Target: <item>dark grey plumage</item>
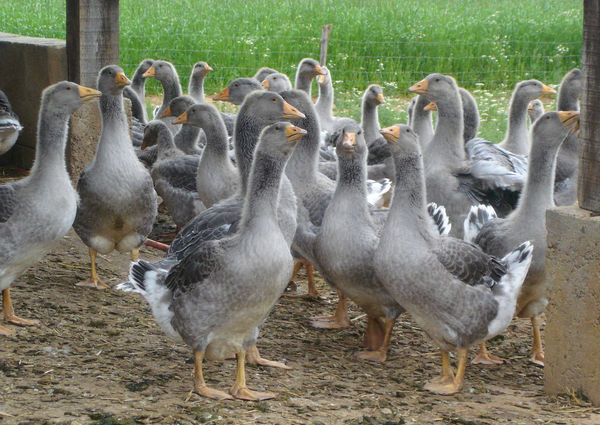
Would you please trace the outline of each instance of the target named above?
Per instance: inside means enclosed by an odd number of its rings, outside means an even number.
[[[411,101],[412,111],[410,114],[410,126],[419,136],[419,140],[423,150],[428,144],[433,137],[434,131],[433,126],[432,113],[429,109],[425,110],[430,102],[425,95],[419,95]]]
[[[202,149],[206,143],[206,135],[201,129],[195,126],[185,124],[177,123],[180,124],[180,128],[174,136],[174,142],[176,146],[186,154],[191,155],[202,155]],[[175,98],[169,103],[169,107],[162,115],[168,114],[168,116],[177,117],[181,115],[196,102],[191,96],[184,95]]]
[[[205,103],[204,86],[204,80],[208,73],[214,70],[207,63],[203,61],[199,61],[193,66],[189,81],[188,88],[188,92],[191,97],[198,103]]]
[[[465,143],[476,137],[480,120],[478,107],[475,99],[469,91],[463,88],[459,88],[459,92],[463,109],[464,128],[463,131],[463,139]]]
[[[0,156],[12,148],[16,141],[20,132],[23,128],[20,123],[17,115],[13,110],[8,98],[4,92],[0,89]]]

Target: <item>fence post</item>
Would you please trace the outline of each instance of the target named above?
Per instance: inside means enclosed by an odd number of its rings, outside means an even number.
[[[600,4],[595,0],[584,0],[582,68],[585,78],[582,100],[579,157],[578,196],[579,206],[584,209],[600,213]]]
[[[106,65],[119,63],[119,0],[66,0],[66,20],[67,28],[66,32],[67,48],[68,76],[69,80],[86,86],[95,87],[98,71]]]
[[[327,24],[322,26],[322,31],[320,49],[320,58],[319,62],[321,66],[325,66],[326,64],[327,52],[328,42],[332,27],[332,24]]]

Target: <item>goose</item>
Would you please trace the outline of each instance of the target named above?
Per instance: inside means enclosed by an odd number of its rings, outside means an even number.
[[[294,88],[306,92],[310,97],[311,86],[313,78],[316,76],[325,74],[325,72],[316,60],[309,58],[303,58],[300,62],[297,68],[295,79]]]
[[[534,243],[533,260],[517,301],[516,316],[522,318],[530,318],[533,329],[533,349],[530,361],[543,366],[544,355],[540,333],[540,316],[543,312],[547,303],[546,292],[550,279],[545,275],[546,229],[545,215],[547,209],[553,207],[554,170],[556,165],[556,155],[561,144],[572,130],[568,127],[578,120],[580,113],[572,111],[546,113],[535,122],[531,131],[532,144],[529,158],[530,162],[526,184],[516,209],[504,219],[496,218],[494,211],[487,206],[482,208],[472,207],[465,224],[465,238],[480,246],[488,254],[502,257],[523,239],[529,239]],[[501,358],[488,354],[484,344],[475,362],[488,364],[503,363]]]
[[[336,119],[333,115],[334,94],[330,72],[327,67],[323,66],[322,69],[323,73],[317,76],[317,80],[319,93],[318,97],[315,103],[315,107],[320,121],[322,131],[329,132],[334,131],[334,124]]]
[[[211,399],[236,399],[256,401],[275,398],[275,394],[250,390],[246,385],[245,362],[247,350],[255,344],[259,329],[285,288],[293,267],[293,261],[288,244],[280,229],[277,214],[279,192],[286,161],[297,141],[301,139],[305,131],[288,123],[279,122],[269,126],[262,131],[250,174],[238,231],[232,236],[215,241],[211,240],[197,246],[168,271],[143,261],[132,264],[129,282],[122,285],[121,289],[134,291],[143,295],[151,306],[156,320],[168,336],[183,341],[194,350],[194,393]],[[208,387],[204,380],[202,370],[203,359],[222,360],[234,352],[237,359],[237,377],[228,394],[222,391]]]
[[[189,81],[188,90],[189,95],[193,98],[196,103],[205,103],[204,86],[204,80],[207,74],[214,70],[206,62],[200,61],[193,66]]]
[[[258,137],[263,128],[284,119],[292,119],[304,116],[301,112],[283,100],[281,96],[275,93],[262,91],[255,91],[247,96],[237,115],[234,138],[235,152],[239,175],[238,191],[229,198],[205,210],[188,223],[178,234],[172,242],[163,263],[172,264],[173,260],[183,258],[200,244],[210,240],[218,240],[237,231],[242,213],[243,199],[247,191],[250,168]],[[279,225],[289,248],[296,232],[298,207],[292,186],[285,175],[282,179],[277,216]],[[268,360],[261,357],[257,348],[253,346],[247,353],[247,363],[287,369],[288,367],[282,363]]]
[[[152,120],[145,126],[143,138],[140,150],[136,150],[135,152],[138,159],[146,168],[150,169],[158,158],[159,149],[158,146],[158,134],[161,127],[160,123],[164,122],[157,120]],[[162,150],[161,157],[163,159],[171,155],[184,155],[184,152],[177,148],[171,148],[169,146]]]
[[[269,75],[274,73],[278,73],[278,71],[272,68],[266,67],[261,67],[255,74],[252,78],[260,83]]]
[[[80,199],[73,227],[80,238],[89,248],[91,263],[91,276],[89,280],[79,282],[76,286],[88,286],[96,288],[109,288],[97,275],[95,264],[97,251],[105,255],[115,249],[121,252],[130,252],[131,260],[137,260],[139,249],[152,229],[157,213],[157,197],[150,174],[138,160],[130,140],[125,112],[124,113],[122,90],[130,83],[120,67],[111,65],[100,70],[97,85],[102,94],[100,98],[100,109],[102,121],[102,129],[96,153],[92,161],[85,167],[78,180],[77,189]]]
[[[562,144],[559,150],[557,158],[555,182],[555,202],[557,206],[573,205],[577,199],[578,162],[579,164],[578,149],[578,135],[575,133],[570,135]],[[583,91],[584,80],[582,71],[578,69],[573,69],[564,76],[559,87],[559,91],[557,101],[557,111],[579,111],[578,101]]]
[[[206,207],[210,207],[216,203],[233,195],[239,186],[239,175],[237,170],[230,160],[228,151],[227,132],[218,110],[214,106],[207,104],[194,104],[176,119],[175,123],[185,124],[203,129],[208,139],[198,166],[196,178],[196,187],[200,198]]]
[[[180,130],[174,135],[174,142],[176,146],[186,154],[191,155],[202,155],[202,149],[206,143],[206,135],[200,128],[182,123],[177,123],[173,122],[173,124],[182,124]],[[162,114],[161,118],[170,117],[177,117],[183,114],[188,108],[197,103],[191,96],[184,96],[175,97],[170,103],[168,107]]]
[[[499,143],[499,146],[513,153],[521,155],[528,155],[530,147],[530,143],[529,136],[526,124],[527,114],[527,110],[529,102],[544,95],[556,94],[555,90],[545,85],[537,80],[527,80],[518,83],[515,87],[509,105],[509,117],[507,125],[506,135],[503,141]]]
[[[37,141],[34,164],[28,176],[20,180],[0,185],[0,288],[3,298],[4,322],[22,326],[38,325],[38,321],[20,318],[15,315],[10,295],[10,286],[25,270],[36,262],[52,248],[69,230],[74,220],[77,206],[77,195],[71,184],[64,158],[67,141],[68,122],[71,114],[84,103],[100,97],[100,92],[69,82],[63,81],[47,87],[42,93],[38,124]],[[0,335],[11,335],[14,331],[0,325]]]
[[[6,153],[15,144],[20,132],[23,128],[20,123],[17,114],[12,109],[10,102],[4,92],[0,90],[0,155]]]
[[[395,300],[402,305],[415,321],[440,348],[442,357],[442,376],[427,383],[423,389],[439,394],[447,395],[459,392],[463,386],[468,347],[501,333],[509,324],[515,309],[516,299],[530,264],[533,247],[530,242],[523,242],[502,258],[490,256],[475,245],[449,236],[441,236],[432,225],[426,206],[424,166],[417,135],[409,126],[397,125],[381,131],[390,142],[390,149],[394,158],[397,182],[391,207],[374,256],[374,263],[376,275]],[[458,368],[455,376],[450,366],[448,351],[458,351]],[[439,112],[443,115],[445,111],[442,104],[438,103]]]
[[[267,76],[261,83],[265,90],[279,93],[283,91],[291,89],[292,87],[291,83],[287,75],[280,73],[272,73]]]
[[[132,143],[134,147],[139,148],[142,142],[144,129],[147,123],[147,114],[144,106],[135,92],[130,87],[126,87],[123,91],[123,97],[129,99],[131,103],[132,127],[131,129]]]
[[[536,100],[531,101],[529,105],[528,106],[528,114],[530,122],[531,127],[539,117],[545,113],[543,103],[538,99],[534,99]]]
[[[425,149],[424,158],[428,200],[445,206],[451,221],[453,236],[462,237],[462,224],[471,205],[482,203],[492,203],[504,216],[514,208],[524,177],[518,173],[509,169],[502,164],[470,160],[465,152],[463,140],[463,114],[460,97],[456,83],[452,77],[439,74],[430,74],[428,77],[412,86],[409,91],[424,95],[437,106],[438,120],[434,136]]]
[[[175,224],[180,228],[206,208],[203,204],[196,190],[196,176],[200,158],[196,155],[187,155],[176,148],[171,132],[163,122],[155,120],[157,128],[158,150],[157,161],[152,165],[151,174],[157,194],[162,198]]]
[[[432,114],[431,111],[436,110],[435,103],[430,102],[424,95],[419,95],[414,98],[414,102],[411,101],[412,111],[410,114],[410,122],[409,126],[418,134],[421,147],[424,151],[427,146],[433,137],[434,133]]]
[[[161,83],[163,90],[163,100],[161,106],[154,111],[154,118],[160,118],[172,99],[182,95],[182,90],[177,72],[174,66],[170,62],[158,60],[142,75],[146,78],[155,78]],[[179,129],[172,125],[171,126],[172,118],[162,118],[167,124],[174,135]]]
[[[362,120],[360,124],[363,130],[365,140],[369,148],[379,139],[383,137],[379,134],[380,128],[377,109],[379,105],[386,103],[382,88],[376,84],[371,84],[365,91],[362,98],[361,109]]]
[[[337,141],[338,174],[335,192],[325,211],[320,228],[315,240],[314,251],[322,271],[343,293],[351,299],[367,314],[368,322],[365,342],[369,351],[357,352],[356,356],[361,359],[382,362],[386,360],[391,332],[396,319],[404,310],[383,286],[375,274],[373,257],[379,241],[378,230],[374,224],[367,200],[366,172],[367,144],[362,133],[347,132]]]

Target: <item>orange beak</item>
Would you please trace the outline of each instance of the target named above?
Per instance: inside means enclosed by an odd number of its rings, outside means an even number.
[[[408,91],[411,92],[419,94],[426,94],[427,92],[429,82],[427,79],[423,79],[409,88]]]
[[[78,86],[78,90],[80,98],[84,102],[92,100],[100,97],[102,93],[100,91],[90,88],[82,86]]]
[[[118,72],[115,78],[115,82],[118,88],[119,87],[123,87],[127,86],[131,84],[131,82],[126,76],[123,72]]]
[[[164,118],[172,116],[172,113],[170,109],[170,106],[167,106],[167,107],[163,112],[159,118]]]
[[[228,87],[217,93],[213,98],[214,100],[219,101],[228,101],[230,100],[229,89]]]
[[[186,124],[187,122],[187,111],[186,111],[175,119],[173,122],[173,124]]]
[[[387,141],[392,142],[398,142],[400,134],[400,128],[396,126],[392,126],[390,127],[384,128],[380,130],[380,133]]]
[[[306,116],[296,108],[284,101],[283,110],[284,113],[283,116],[284,119],[301,119],[306,118]]]
[[[434,102],[430,102],[429,104],[424,107],[424,111],[437,111],[437,106]]]
[[[546,86],[544,83],[542,86],[542,94],[549,95],[556,94],[556,90],[552,89],[553,88]]]
[[[262,86],[267,90],[269,90],[270,86],[270,85],[269,81],[265,79],[265,80],[262,81],[261,86]]]
[[[155,77],[156,73],[154,66],[151,66],[147,71],[142,74],[143,77],[146,78]]]
[[[286,126],[286,131],[285,129],[287,140],[290,142],[292,142],[300,140],[307,132],[306,130],[300,128],[290,124],[290,125]]]

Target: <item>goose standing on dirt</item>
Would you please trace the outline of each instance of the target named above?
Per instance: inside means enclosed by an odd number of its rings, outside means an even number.
[[[280,73],[274,73],[268,75],[260,84],[268,91],[272,91],[277,93],[281,93],[283,91],[290,90],[292,87],[291,83],[287,75]]]
[[[20,132],[23,128],[20,123],[17,114],[15,114],[7,97],[4,92],[0,89],[0,155],[6,153],[15,144]]]
[[[214,70],[206,62],[200,61],[193,66],[189,81],[188,88],[188,94],[194,99],[196,103],[205,103],[204,86],[204,80],[207,74]]]
[[[200,128],[182,123],[177,123],[173,122],[173,124],[180,124],[181,126],[174,137],[174,144],[187,155],[202,155],[202,149],[206,143],[206,135]],[[168,107],[163,113],[161,118],[172,117],[176,118],[183,114],[188,108],[197,103],[191,96],[184,95],[175,98],[170,102]]]
[[[274,398],[275,394],[250,390],[246,385],[245,363],[246,351],[255,344],[260,327],[284,290],[292,271],[293,261],[288,245],[279,227],[277,213],[279,192],[286,161],[294,146],[306,131],[285,122],[279,122],[266,128],[261,134],[250,173],[239,230],[235,235],[216,241],[209,241],[198,246],[170,270],[158,269],[151,264],[141,261],[131,266],[131,281],[120,286],[142,294],[152,307],[156,320],[169,337],[182,340],[193,348],[195,362],[194,393],[216,400],[233,398],[255,401]],[[203,358],[222,360],[235,352],[237,359],[237,378],[229,393],[207,387],[202,374]]]
[[[516,299],[530,264],[532,249],[531,243],[524,242],[502,259],[487,255],[476,245],[454,238],[440,235],[433,227],[427,212],[423,158],[416,133],[406,125],[398,125],[381,131],[390,142],[397,177],[393,202],[374,257],[375,268],[377,276],[395,300],[401,304],[417,323],[440,348],[442,356],[442,375],[426,384],[425,389],[435,393],[447,395],[460,391],[463,385],[466,366],[468,348],[503,331],[509,324],[515,309]],[[458,350],[458,368],[455,376],[450,366],[448,352]],[[438,103],[439,112],[445,113]]]
[[[39,115],[35,162],[28,176],[18,181],[0,185],[0,288],[3,298],[3,309],[5,322],[21,326],[37,325],[37,321],[23,319],[15,316],[10,296],[10,285],[30,266],[36,262],[52,248],[54,244],[68,232],[75,218],[77,206],[77,193],[73,188],[67,171],[64,157],[67,140],[67,132],[70,115],[85,102],[100,97],[100,92],[65,81],[53,85],[43,90]],[[0,335],[11,335],[13,331],[0,325]]]
[[[199,197],[207,208],[234,194],[239,185],[239,175],[229,156],[226,127],[218,111],[214,106],[207,104],[197,104],[192,106],[175,120],[175,123],[193,126],[203,129],[207,139],[198,167],[196,177],[196,186]]]
[[[325,72],[316,60],[309,58],[305,58],[300,61],[298,66],[295,78],[294,88],[306,92],[310,97],[311,87],[312,81],[316,76],[325,74]]]
[[[524,176],[507,168],[501,163],[490,163],[486,161],[473,161],[467,158],[463,138],[463,112],[458,88],[453,77],[430,73],[428,77],[412,86],[409,91],[424,95],[437,106],[438,120],[434,135],[424,152],[424,158],[428,200],[445,207],[452,223],[452,233],[458,237],[462,237],[462,225],[471,205],[482,203],[491,203],[505,215],[514,209],[520,188],[524,180]]]
[[[157,214],[157,197],[150,174],[138,160],[130,140],[126,116],[124,112],[122,90],[130,83],[120,67],[112,65],[100,70],[97,85],[102,94],[100,101],[100,108],[102,120],[102,129],[96,153],[92,161],[84,168],[77,185],[80,201],[73,227],[81,239],[89,248],[91,263],[91,278],[76,285],[98,288],[109,288],[97,277],[95,260],[97,252],[107,254],[116,249],[120,252],[129,252],[133,261],[137,260],[139,247],[143,244],[151,230]]]
[[[530,165],[528,170],[527,181],[516,210],[504,219],[495,218],[495,213],[488,207],[473,207],[465,224],[465,239],[474,242],[490,255],[503,256],[524,239],[531,240],[534,245],[533,261],[517,302],[516,317],[530,318],[533,326],[533,347],[531,361],[540,365],[544,365],[544,355],[540,331],[540,316],[543,312],[547,303],[546,292],[549,282],[545,274],[546,230],[546,210],[554,206],[553,195],[556,155],[561,144],[572,130],[568,127],[579,119],[579,112],[547,112],[535,122],[532,129],[532,144],[529,157]],[[487,352],[484,344],[475,362],[488,364],[503,363],[502,359]]]
[[[576,202],[577,198],[578,163],[579,163],[578,148],[578,133],[573,133],[562,143],[557,156],[555,183],[555,202],[557,206],[572,205]],[[582,92],[584,83],[583,73],[578,69],[573,69],[564,76],[559,88],[557,103],[557,111],[579,111],[579,106],[578,102]]]
[[[367,315],[368,321],[365,342],[369,351],[357,352],[356,356],[360,359],[385,362],[392,329],[396,319],[404,310],[383,286],[375,275],[373,257],[379,241],[378,230],[374,224],[367,200],[366,171],[367,146],[362,133],[345,132],[344,137],[339,139],[336,147],[339,170],[335,192],[324,214],[320,228],[316,238],[314,251],[322,271],[342,292],[356,303]]]
[[[174,143],[172,135],[166,125],[161,121],[152,121],[157,124],[158,150],[157,161],[152,165],[151,174],[157,194],[162,198],[175,224],[180,228],[206,208],[203,204],[196,190],[196,175],[200,158],[196,155],[187,155],[182,152],[175,154],[171,152],[178,150]],[[168,156],[164,157],[164,151],[170,152]]]
[[[152,77],[156,79],[161,83],[163,90],[163,100],[161,106],[156,109],[154,113],[154,118],[160,118],[168,106],[172,99],[182,95],[182,90],[177,72],[174,66],[170,62],[157,60],[153,64],[143,75],[146,78]],[[179,129],[171,124],[173,119],[174,118],[161,118],[169,127],[169,128],[174,135]]]

